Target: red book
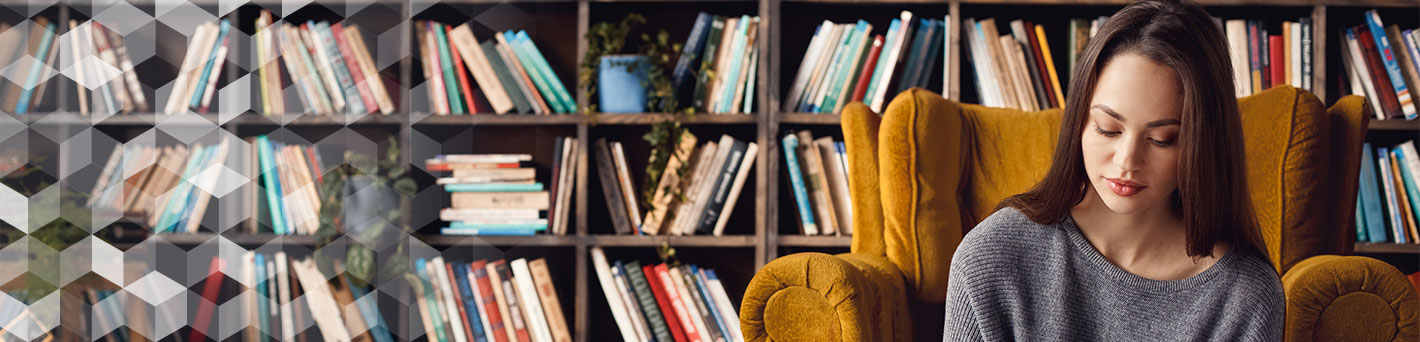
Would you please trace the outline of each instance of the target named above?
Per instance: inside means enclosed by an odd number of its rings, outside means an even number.
[[[189,339],[193,341],[202,341],[202,337],[207,337],[206,332],[212,320],[212,313],[218,299],[222,276],[220,270],[222,262],[219,257],[215,256],[212,259],[208,276],[205,280],[202,296],[204,300],[199,305],[198,311],[192,327]]]
[[[1280,85],[1284,83],[1286,70],[1285,65],[1283,38],[1281,35],[1271,35],[1269,38],[1269,46],[1270,62],[1269,67],[1270,75],[1270,84],[1274,86]]]
[[[366,79],[356,59],[356,53],[346,40],[342,25],[339,22],[331,26],[330,30],[336,41],[339,50],[352,78],[355,83],[366,113],[372,113],[378,110],[378,104],[375,102],[374,97],[369,88],[364,81]]]
[[[882,49],[884,41],[883,35],[876,35],[873,40],[872,45],[867,58],[863,65],[862,72],[858,78],[858,82],[851,98],[852,102],[862,102],[870,82]]]
[[[488,317],[489,326],[485,329],[490,341],[495,342],[509,342],[501,316],[491,282],[488,276],[486,268],[486,261],[481,260],[470,263],[473,270],[474,280],[478,286],[485,312]]]
[[[1044,57],[1041,51],[1042,47],[1039,44],[1039,36],[1035,29],[1036,25],[1029,22],[1024,22],[1024,24],[1030,45],[1031,51],[1035,60],[1038,72],[1040,75],[1043,89],[1045,90],[1050,108],[1055,108],[1062,107],[1062,104],[1058,103],[1058,99],[1055,94],[1057,90],[1052,86],[1050,75],[1045,62]],[[1043,48],[1048,50],[1048,46]]]
[[[686,342],[687,340],[679,321],[674,313],[673,308],[666,297],[666,293],[660,284],[660,279],[657,274],[655,265],[646,265],[642,266],[645,277],[652,292],[664,317],[675,342]]]
[[[511,318],[515,327],[514,332],[515,336],[510,336],[510,339],[514,337],[520,342],[530,342],[529,328],[523,318],[526,313],[522,308],[530,304],[522,302],[517,294],[517,289],[513,282],[513,275],[510,266],[503,260],[498,260],[493,263],[495,268],[499,275],[501,282],[500,286],[504,289],[503,295],[509,309]]]
[[[677,318],[684,330],[687,342],[701,342],[699,332],[693,320],[698,313],[694,312],[691,308],[687,308],[682,304],[690,302],[681,297],[673,283],[658,282],[665,292],[667,301],[670,302],[674,314],[679,316]],[[655,274],[659,277],[659,280],[676,281],[670,277],[667,266],[663,263],[655,266]]]
[[[444,263],[447,279],[450,283],[451,294],[454,301],[453,306],[457,308],[461,320],[451,324],[461,324],[465,332],[472,336],[474,332],[469,323],[470,318],[465,308],[463,299],[461,295],[461,288],[456,280],[455,271],[451,263]],[[470,340],[474,337],[469,336]],[[478,320],[478,317],[473,318]]]
[[[520,163],[473,163],[455,162],[453,163],[426,163],[426,171],[443,171],[445,172],[455,170],[482,169],[509,168],[516,168],[520,167]]]
[[[1363,57],[1366,68],[1370,73],[1382,109],[1387,118],[1404,118],[1396,93],[1380,57],[1373,36],[1364,24],[1353,28]]]
[[[454,39],[448,39],[448,43],[456,73],[458,77],[463,98],[468,106],[468,114],[479,114],[470,86],[466,69],[456,43]],[[447,25],[440,25],[445,32],[445,37],[450,36],[451,28]]]

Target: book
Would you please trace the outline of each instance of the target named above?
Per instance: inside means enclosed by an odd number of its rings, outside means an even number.
[[[814,214],[822,234],[837,234],[837,215],[833,209],[833,202],[829,192],[827,179],[824,174],[824,165],[816,144],[811,134],[807,131],[799,131],[795,133],[803,144],[799,145],[796,151],[802,163],[805,184],[814,208]]]
[[[1397,55],[1391,45],[1379,14],[1376,10],[1370,10],[1365,13],[1366,24],[1373,39],[1378,58],[1392,87],[1386,90],[1393,90],[1403,117],[1407,119],[1415,119],[1417,115],[1416,106],[1400,70],[1400,65],[1396,60]]]
[[[595,159],[597,175],[603,191],[604,201],[609,211],[616,234],[629,234],[633,232],[632,222],[629,216],[620,184],[617,178],[617,173],[608,144],[604,138],[599,138],[593,144],[593,158]]]
[[[726,224],[734,209],[749,172],[752,168],[755,162],[758,151],[758,144],[750,142],[744,156],[731,187],[726,200],[714,226],[713,232],[714,236],[721,236],[725,228]]]
[[[551,335],[551,340],[558,342],[571,342],[572,338],[565,319],[562,308],[545,259],[539,258],[528,262],[529,272],[533,279],[537,294],[542,305]]]
[[[660,283],[660,279],[656,272],[656,266],[651,264],[642,265],[642,273],[649,289],[653,295],[660,313],[665,321],[668,331],[671,335],[671,339],[665,339],[669,341],[683,342],[688,340],[676,316],[672,305],[668,299],[665,288]],[[658,341],[663,339],[657,338]]]
[[[722,167],[717,170],[713,170],[715,174],[713,183],[707,183],[707,189],[710,189],[703,212],[695,223],[695,233],[703,235],[712,235],[719,217],[728,199],[729,192],[738,173],[748,147],[746,142],[733,140],[728,146]]]
[[[552,340],[550,331],[546,317],[529,269],[527,259],[519,258],[509,263],[513,276],[515,291],[518,295],[521,308],[526,316],[530,334],[535,341],[548,341]]]
[[[591,247],[590,250],[593,264],[593,268],[597,276],[598,281],[609,306],[611,309],[614,320],[617,324],[620,333],[624,341],[635,341],[639,339],[630,322],[629,312],[623,303],[621,292],[617,291],[611,272],[611,267],[601,247]]]
[[[634,290],[635,298],[640,303],[641,312],[649,324],[654,337],[658,341],[673,341],[670,330],[647,280],[641,264],[636,261],[632,261],[625,264],[626,275],[630,284]]]
[[[451,42],[455,42],[462,59],[472,73],[480,88],[493,108],[493,113],[507,113],[515,107],[515,102],[506,89],[503,82],[493,68],[495,64],[487,56],[487,50],[480,45],[466,22],[449,31],[449,38]],[[502,62],[496,64],[501,67]]]
[[[787,175],[790,180],[790,185],[798,211],[800,232],[805,235],[819,235],[820,231],[817,227],[808,196],[805,177],[798,158],[799,136],[791,132],[784,136],[781,144],[785,157]]]

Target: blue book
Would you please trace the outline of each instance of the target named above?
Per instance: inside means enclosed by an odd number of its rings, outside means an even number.
[[[523,192],[542,191],[544,188],[542,183],[459,183],[455,184],[445,184],[444,188],[446,192]]]
[[[256,281],[257,311],[259,314],[259,327],[261,332],[272,332],[267,318],[270,311],[268,303],[270,299],[267,295],[267,282],[265,260],[264,254],[259,253],[255,253],[254,262]]]
[[[22,93],[16,105],[15,112],[18,114],[24,114],[27,112],[33,93],[42,71],[49,51],[55,35],[56,29],[56,25],[52,22],[45,25],[41,41],[35,55],[35,62],[31,64],[29,73],[25,81]]]
[[[729,77],[724,84],[729,91],[721,91],[721,99],[719,99],[719,104],[716,108],[716,112],[728,112],[733,102],[735,85],[739,83],[738,76],[740,67],[741,69],[742,60],[746,50],[748,25],[751,19],[748,15],[742,15],[738,22],[738,27],[735,32],[737,36],[732,42],[735,45],[730,56],[728,73],[724,76]]]
[[[363,287],[352,284],[349,286],[352,293],[356,300],[356,303],[369,329],[371,337],[377,342],[394,342],[378,307],[378,302],[377,298],[372,298],[368,300],[360,300],[369,293]]]
[[[1409,202],[1402,205],[1409,205],[1412,214],[1420,214],[1420,190],[1414,180],[1414,172],[1420,172],[1420,170],[1411,170],[1406,161],[1416,157],[1407,153],[1401,147],[1391,150],[1397,163],[1397,167],[1401,174],[1402,182],[1401,186]]]
[[[563,113],[565,109],[563,108],[561,103],[556,96],[549,82],[544,79],[540,69],[533,61],[531,57],[531,53],[525,50],[522,44],[518,42],[516,33],[512,31],[506,31],[502,33],[510,49],[513,53],[513,57],[517,59],[530,79],[537,93],[541,94],[550,109],[556,113]]]
[[[518,31],[515,36],[518,45],[523,46],[524,51],[528,52],[530,59],[534,62],[542,76],[553,91],[555,98],[562,103],[563,113],[571,113],[575,112],[576,108],[575,102],[556,74],[553,72],[549,64],[525,31]]]
[[[219,51],[231,28],[229,20],[223,19],[220,24],[220,29],[219,34],[212,47],[207,61],[205,61],[204,67],[202,72],[199,76],[198,81],[195,85],[193,95],[189,102],[189,108],[196,108],[200,106],[201,100],[211,71],[215,66]]]
[[[435,329],[436,337],[438,342],[449,342],[448,338],[445,333],[442,324],[436,323],[445,321],[436,306],[439,300],[435,296],[435,291],[431,282],[427,268],[427,261],[422,258],[416,260],[415,264],[416,270],[416,276],[419,280],[425,299],[428,304],[428,309],[426,312],[430,314],[430,321],[435,322]]]
[[[472,330],[472,338],[477,342],[487,342],[487,335],[479,317],[479,309],[476,301],[471,289],[469,280],[467,276],[469,272],[469,264],[465,263],[452,263],[453,275],[458,285],[458,289],[462,303],[465,308],[467,319]]]
[[[285,201],[284,190],[285,185],[281,180],[277,166],[275,153],[285,146],[285,143],[273,142],[268,141],[270,146],[268,150],[267,157],[276,185],[275,189],[279,203],[278,208],[283,227],[286,227],[285,234],[297,234],[295,226]]]
[[[1391,167],[1389,156],[1389,149],[1385,147],[1377,148],[1376,157],[1378,161],[1379,170],[1378,174],[1384,190],[1385,208],[1388,215],[1390,232],[1392,235],[1392,242],[1400,244],[1408,243],[1404,233],[1405,227],[1405,221],[1401,210],[1400,197]]]
[[[832,44],[837,46],[830,58],[828,66],[823,77],[826,79],[820,79],[820,83],[827,83],[831,86],[831,80],[828,80],[840,66],[851,42],[855,30],[844,30],[838,39]],[[827,90],[819,93],[817,88],[812,92],[805,104],[806,109],[802,112],[813,113],[819,112],[819,108],[822,103],[818,99],[823,96],[815,96],[811,94],[818,93],[820,95],[826,95],[826,92],[832,90],[819,87],[815,87]]]
[[[901,23],[901,19],[895,18],[890,23],[879,58],[875,67],[863,101],[869,105],[873,102],[877,89],[880,85],[881,75],[887,67],[890,45],[896,39]]]
[[[1417,118],[1416,108],[1403,77],[1393,49],[1390,44],[1381,20],[1376,10],[1368,10],[1364,16],[1371,32],[1380,58],[1383,63],[1402,110],[1407,119],[1413,119]],[[1383,91],[1381,88],[1375,91]]]
[[[196,174],[200,165],[204,165],[210,156],[211,147],[201,147],[193,150],[189,153],[188,162],[178,183],[170,190],[167,202],[158,213],[159,217],[158,225],[153,228],[156,233],[175,231],[176,221],[183,211],[192,187],[192,179]]]
[[[331,66],[338,82],[342,85],[345,99],[347,99],[347,111],[351,113],[362,114],[367,112],[363,105],[357,86],[358,82],[354,81],[344,62],[343,56],[336,39],[331,31],[329,23],[325,21],[313,24],[308,19],[307,24],[321,41],[331,61]],[[442,47],[447,48],[446,44]],[[441,54],[445,51],[441,50]]]
[[[720,313],[717,304],[708,287],[709,285],[707,279],[701,271],[696,265],[690,265],[688,269],[690,270],[692,278],[696,280],[692,285],[696,289],[687,289],[693,291],[699,291],[707,309],[711,315],[721,331],[728,335],[731,327],[727,326],[725,322],[725,318]],[[738,329],[739,327],[733,327]]]
[[[791,132],[782,139],[782,144],[785,155],[786,166],[790,177],[792,190],[799,210],[800,223],[802,232],[806,235],[818,235],[818,230],[810,206],[804,178],[802,174],[796,151],[799,144],[797,136]]]
[[[445,227],[440,229],[440,234],[447,235],[459,235],[470,236],[474,235],[483,236],[533,236],[537,234],[539,230],[535,229],[491,229],[469,228],[463,228]]]
[[[1355,220],[1354,218],[1356,229],[1356,241],[1361,242],[1369,241],[1366,231],[1366,221],[1365,219],[1366,215],[1361,198],[1363,197],[1358,194],[1355,207]]]
[[[1364,143],[1362,155],[1363,160],[1362,164],[1359,194],[1364,207],[1367,228],[1368,242],[1379,243],[1387,241],[1385,213],[1381,203],[1381,195],[1377,175],[1377,163],[1372,146],[1368,143]]]
[[[266,201],[268,206],[271,224],[274,234],[281,235],[287,234],[281,206],[281,196],[279,196],[279,182],[274,164],[271,159],[271,144],[267,135],[262,135],[257,137],[256,144],[260,172],[262,177]]]
[[[707,13],[702,11],[698,15],[685,45],[672,73],[675,90],[680,103],[691,104],[690,92],[694,86],[695,75],[702,57],[702,53],[710,32],[713,17]]]
[[[850,78],[857,75],[854,72],[865,43],[866,33],[871,27],[865,20],[859,20],[850,35],[845,53],[841,55],[838,67],[830,75],[828,92],[822,106],[818,112],[823,113],[832,113],[837,108],[837,104],[843,100],[839,98],[844,87],[852,87],[844,84]]]

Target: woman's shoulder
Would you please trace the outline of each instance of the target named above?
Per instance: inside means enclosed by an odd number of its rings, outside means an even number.
[[[1228,278],[1232,279],[1232,290],[1238,292],[1244,292],[1252,298],[1266,299],[1272,303],[1281,303],[1284,295],[1280,278],[1276,270],[1272,265],[1269,259],[1260,252],[1248,249],[1241,249],[1235,248],[1227,253],[1234,253],[1236,258],[1230,265],[1231,274]]]
[[[1051,248],[1059,248],[1067,245],[1059,243],[1068,238],[1058,226],[1038,224],[1016,208],[1006,207],[996,211],[969,231],[963,239],[956,252],[954,259],[969,259],[975,262],[988,262],[992,260],[1013,260],[1017,256],[1034,253],[1047,252]]]

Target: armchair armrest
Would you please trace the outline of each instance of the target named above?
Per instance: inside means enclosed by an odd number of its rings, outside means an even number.
[[[829,341],[911,340],[911,323],[908,314],[907,294],[902,273],[882,256],[846,253],[835,256],[821,253],[798,253],[772,260],[754,276],[746,290],[740,310],[741,328],[747,341],[786,340]]]
[[[1420,298],[1402,273],[1391,265],[1372,258],[1355,256],[1320,255],[1300,261],[1282,277],[1287,304],[1285,341],[1310,341],[1363,340],[1370,341],[1414,341],[1420,338]]]

